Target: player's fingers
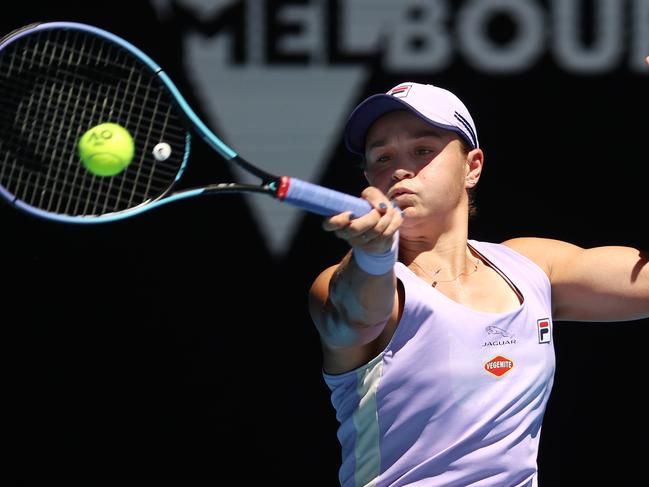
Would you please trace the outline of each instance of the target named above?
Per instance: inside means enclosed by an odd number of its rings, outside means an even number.
[[[341,229],[336,232],[338,236],[347,240],[353,245],[354,245],[360,241],[367,240],[368,236],[360,237],[371,229],[375,227],[380,220],[382,215],[374,208],[370,212],[358,218],[351,220],[345,228]]]
[[[391,206],[385,210],[385,214],[382,215],[376,224],[366,230],[363,234],[366,240],[371,241],[377,238],[381,238],[386,230],[389,226],[393,220],[401,218],[398,213],[401,213]]]
[[[389,223],[381,220],[388,215],[392,216],[394,209],[385,195],[379,189],[372,187],[368,187],[362,192],[362,197],[368,201],[373,208],[370,212],[357,218],[353,218],[351,212],[344,212],[330,217],[324,220],[322,224],[324,230],[333,232],[340,238],[345,240],[353,246],[362,246],[374,239],[383,232]],[[380,228],[375,229],[378,223]]]
[[[379,225],[381,220],[392,208],[391,204],[383,192],[374,187],[368,187],[362,192],[361,196],[369,202],[373,208],[370,212],[352,221],[349,227],[349,233],[351,237],[356,237],[364,234],[363,240],[367,240],[373,238],[381,232],[382,228],[377,231],[374,229],[378,223]],[[371,230],[371,233],[366,233]]]
[[[383,192],[382,192],[377,188],[370,186],[361,192],[361,197],[367,200],[372,206],[375,209],[381,214],[385,214],[387,210],[390,206],[390,202]]]
[[[374,226],[362,232],[351,241],[352,245],[357,246],[368,252],[374,252],[378,253],[388,251],[391,247],[393,242],[393,238],[396,231],[400,226],[403,220],[400,210],[390,207]]]
[[[383,227],[382,232],[378,237],[378,238],[391,244],[394,236],[402,225],[404,218],[402,212],[397,208],[396,208],[393,215],[390,219],[386,221],[386,225]]]
[[[347,211],[342,213],[332,216],[323,220],[322,225],[323,229],[328,232],[339,230],[345,228],[350,224],[352,217],[352,211]]]
[[[384,231],[382,235],[385,238],[392,239],[401,226],[404,220],[403,213],[397,209],[396,212],[396,217],[390,220],[389,224]]]

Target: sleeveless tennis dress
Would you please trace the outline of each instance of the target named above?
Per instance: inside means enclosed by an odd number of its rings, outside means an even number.
[[[400,323],[387,347],[367,364],[352,371],[336,375],[323,373],[340,426],[337,434],[343,450],[339,479],[343,487],[384,487],[388,486],[449,487],[485,486],[502,487],[537,487],[537,455],[543,416],[552,387],[555,365],[552,331],[550,282],[542,269],[525,257],[503,245],[469,240],[469,244],[518,292],[523,304],[503,314],[477,311],[454,302],[422,280],[400,262],[394,268],[405,289],[405,303]]]

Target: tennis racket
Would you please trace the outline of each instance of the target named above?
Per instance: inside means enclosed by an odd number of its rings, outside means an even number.
[[[250,192],[266,194],[286,203],[316,214],[330,215],[349,210],[356,218],[371,210],[369,203],[363,199],[287,176],[275,176],[248,162],[211,131],[199,118],[170,79],[152,59],[129,42],[107,31],[88,25],[70,22],[53,22],[28,25],[10,33],[0,40],[0,196],[12,205],[35,216],[69,223],[99,223],[127,218],[170,202],[201,195]],[[132,135],[135,147],[133,160],[126,169],[114,176],[98,176],[88,171],[80,161],[77,145],[80,137],[90,128],[106,122],[120,124]],[[202,187],[182,188],[182,177],[188,162],[192,138],[196,133],[225,160],[235,164],[259,179],[259,184],[239,184],[232,182],[211,182]]]

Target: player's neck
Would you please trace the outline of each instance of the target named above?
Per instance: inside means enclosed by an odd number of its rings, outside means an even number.
[[[427,268],[435,267],[436,268],[443,267],[453,269],[458,269],[465,265],[467,250],[467,241],[468,237],[466,229],[445,233],[434,236],[422,236],[418,237],[407,234],[400,237],[399,260],[408,266],[416,259],[420,266],[425,264]]]
[[[468,234],[468,212],[456,212],[446,220],[426,218],[426,220],[418,222],[408,222],[407,216],[400,232],[399,260],[408,266],[414,259],[421,258],[444,261],[445,264],[453,264],[462,261],[467,246]],[[407,223],[413,223],[412,227]]]

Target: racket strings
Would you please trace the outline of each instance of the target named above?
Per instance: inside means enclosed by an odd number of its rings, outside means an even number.
[[[0,110],[0,183],[19,199],[44,210],[75,215],[101,214],[130,208],[165,194],[176,179],[184,161],[186,133],[157,77],[136,58],[121,48],[86,32],[54,30],[41,32],[15,41],[13,49],[3,49],[0,55]],[[75,144],[85,130],[105,120],[125,125],[134,137],[136,148],[134,162],[119,176],[104,178],[92,175],[79,163]],[[160,141],[166,141],[177,155],[162,163],[152,158],[151,149]]]
[[[70,180],[66,180],[64,185],[57,191],[57,183],[63,183],[60,172],[61,165],[57,166],[58,172],[52,173],[54,167],[50,166],[47,174],[35,173],[36,177],[25,181],[22,185],[22,191],[15,191],[16,196],[24,200],[28,199],[28,190],[41,184],[47,184],[50,188],[49,195],[61,197],[65,194],[70,194],[69,203],[76,202],[75,206],[71,208],[69,204],[64,208],[65,212],[76,214],[80,212],[79,203],[81,199],[74,196],[90,185],[89,191],[94,192],[97,197],[104,192],[108,197],[115,178],[104,179],[92,176],[78,163],[76,153],[73,151],[68,154],[68,165],[75,169]],[[176,171],[171,172],[164,177],[160,177],[161,171],[153,171],[153,163],[138,165],[138,176],[145,172],[145,190],[138,192],[137,177],[134,182],[127,178],[120,178],[119,193],[116,198],[107,198],[101,209],[104,213],[112,206],[116,205],[123,197],[127,201],[126,206],[133,206],[135,200],[144,201],[151,198],[151,188],[168,187],[170,177],[175,177]],[[31,137],[27,139],[27,147],[36,147],[35,152],[42,154],[49,154],[54,158],[59,157],[56,146],[50,147],[50,142],[58,140],[66,134],[55,133],[62,130],[63,125],[54,120],[50,123],[44,123],[40,128],[44,134],[45,145],[40,149],[38,142]],[[21,179],[26,172],[22,165],[14,165],[13,169],[18,169],[8,176],[2,178],[14,182],[20,187]],[[44,198],[47,193],[42,193],[38,203],[38,207],[45,207],[50,211],[60,211],[60,206],[47,205]],[[83,212],[93,211],[100,207],[96,203],[88,207],[91,201],[86,198],[86,204],[83,208]],[[93,187],[107,180],[103,190],[101,186]],[[183,139],[179,138],[175,141],[177,145],[183,143]],[[72,121],[73,125],[78,125],[82,121]],[[44,182],[40,180],[40,176],[45,178]],[[21,125],[26,125],[25,120]],[[28,133],[33,134],[33,130]]]

